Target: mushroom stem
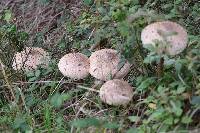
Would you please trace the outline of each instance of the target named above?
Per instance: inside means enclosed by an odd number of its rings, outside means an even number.
[[[159,62],[157,66],[157,75],[159,79],[163,74],[164,66],[164,59],[165,58],[161,57]]]

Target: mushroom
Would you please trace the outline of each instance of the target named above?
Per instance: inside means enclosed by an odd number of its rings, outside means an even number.
[[[151,45],[152,45],[156,48],[155,51],[157,54],[161,55],[164,53],[165,53],[172,56],[176,55],[183,51],[186,48],[188,39],[187,31],[181,26],[178,24],[174,22],[168,21],[162,21],[160,22],[156,22],[151,24],[147,26],[143,29],[141,34],[141,38],[143,45],[145,48]],[[161,56],[160,60],[158,65],[157,72],[158,77],[161,77],[163,70],[164,58]]]
[[[131,100],[133,96],[133,91],[132,87],[128,84],[129,83],[125,81],[120,79],[119,79],[108,80],[105,84],[104,83],[100,89],[100,99],[104,102],[110,105],[124,105],[128,104]]]
[[[89,66],[90,66],[88,57],[84,55],[81,53],[70,53],[68,54],[67,54],[61,58],[58,64],[58,67],[61,73],[65,76],[69,77],[73,79],[82,79],[88,76],[89,72]]]
[[[120,61],[120,56],[116,50],[110,49],[103,49],[93,52],[89,59],[90,61],[90,67],[89,71],[92,76],[98,79],[105,81],[109,80],[112,75],[112,78],[122,78],[127,75],[130,70],[130,68],[131,64],[127,61],[125,63],[121,68],[119,67]]]
[[[18,52],[14,55],[13,60],[12,66],[14,70],[22,70],[20,69],[27,71],[28,71],[32,70],[37,69],[38,65],[39,66],[46,68],[47,68],[49,63],[50,57],[48,53],[43,49],[38,47],[25,47],[25,50],[24,50],[20,52]]]
[[[160,54],[165,53],[169,55],[174,55],[178,54],[184,50],[186,48],[188,39],[187,32],[183,27],[178,24],[174,22],[168,21],[162,21],[160,22],[156,22],[151,24],[147,26],[142,30],[141,37],[142,42],[144,47],[146,47],[150,45],[156,46],[156,45],[158,46],[157,53]]]

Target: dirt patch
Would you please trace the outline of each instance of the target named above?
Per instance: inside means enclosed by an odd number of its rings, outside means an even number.
[[[65,37],[66,37],[66,21],[76,19],[77,17],[80,13],[81,9],[81,5],[82,5],[80,0],[10,0],[6,1],[1,1],[0,4],[0,12],[2,12],[6,9],[8,9],[12,11],[13,15],[12,22],[17,25],[18,30],[26,31],[29,35],[29,39],[27,43],[25,44],[28,46],[37,46],[45,48],[54,53],[57,51],[55,47],[60,40]]]

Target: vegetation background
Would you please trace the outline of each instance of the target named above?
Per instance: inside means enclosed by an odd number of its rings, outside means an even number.
[[[0,132],[55,132],[100,133],[104,132],[113,133],[143,133],[166,132],[198,132],[200,127],[200,1],[196,0],[1,0],[0,3],[0,114]],[[60,58],[67,53],[80,51],[90,57],[91,52],[91,48],[95,50],[103,48],[111,48],[116,49],[123,54],[123,58],[128,59],[133,65],[130,72],[125,78],[133,87],[134,91],[134,97],[129,105],[116,107],[107,105],[101,102],[97,93],[93,91],[88,91],[94,84],[94,79],[90,76],[83,80],[73,81],[67,78],[63,78],[62,74],[58,71],[57,64]],[[188,46],[185,51],[174,57],[162,55],[165,59],[162,77],[157,77],[156,72],[157,70],[156,63],[162,56],[156,55],[154,51],[149,51],[144,49],[141,44],[140,35],[143,28],[149,24],[160,20],[170,20],[178,23],[187,29],[189,37]],[[38,68],[37,70],[27,73],[22,71],[18,72],[12,70],[11,65],[13,54],[21,50],[26,46],[42,47],[51,54],[52,58],[50,66],[46,69]]]

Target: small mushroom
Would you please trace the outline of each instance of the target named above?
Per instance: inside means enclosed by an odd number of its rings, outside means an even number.
[[[130,68],[131,64],[127,61],[125,62],[121,68],[119,67],[120,61],[120,56],[116,50],[110,49],[103,49],[93,52],[89,59],[90,61],[90,67],[89,71],[92,76],[98,79],[105,81],[109,80],[112,75],[112,78],[122,78],[127,75],[130,70]]]
[[[22,70],[20,69],[27,71],[37,69],[37,68],[40,64],[41,67],[47,68],[50,60],[50,56],[49,55],[44,49],[37,47],[25,47],[25,50],[24,50],[20,52],[18,52],[14,55],[13,60],[12,66],[14,70]]]
[[[58,67],[61,73],[65,76],[69,77],[73,79],[82,79],[88,76],[89,72],[89,61],[88,57],[80,53],[70,53],[68,54],[67,54],[61,58],[58,64]]]
[[[133,96],[133,90],[131,86],[126,81],[118,79],[113,79],[108,81],[104,84],[103,85],[100,89],[100,99],[104,102],[110,105],[124,105],[128,104],[131,100]]]
[[[157,44],[158,49],[157,53],[159,54],[161,53],[165,53],[169,55],[174,55],[178,54],[184,50],[186,48],[188,39],[187,32],[183,27],[178,24],[174,22],[168,21],[162,21],[160,22],[156,22],[151,24],[147,26],[142,30],[141,37],[142,42],[144,47],[146,47],[151,44],[151,45],[156,46]]]

